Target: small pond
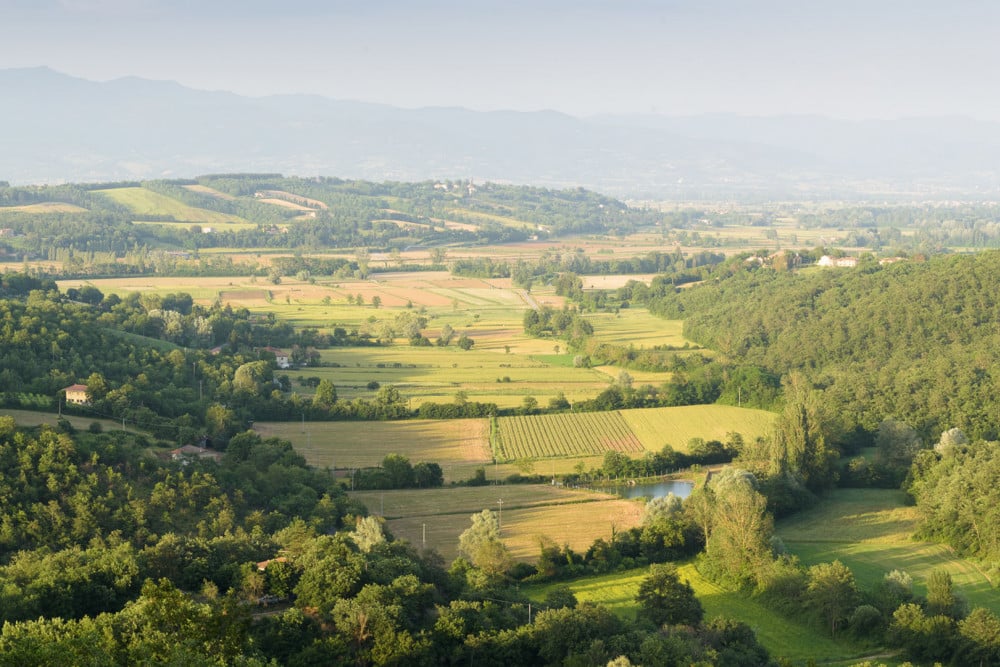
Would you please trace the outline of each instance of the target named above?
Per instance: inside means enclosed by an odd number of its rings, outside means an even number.
[[[671,493],[681,498],[689,496],[693,488],[693,483],[686,481],[660,481],[660,482],[618,486],[614,487],[603,487],[599,490],[628,498],[651,497],[663,497]]]

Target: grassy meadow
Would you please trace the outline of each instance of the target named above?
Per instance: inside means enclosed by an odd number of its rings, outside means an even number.
[[[599,536],[609,540],[613,531],[637,525],[641,517],[642,503],[604,494],[545,485],[492,485],[483,487],[463,487],[421,490],[352,492],[351,496],[363,502],[371,513],[385,515],[389,530],[398,538],[403,538],[421,547],[426,533],[426,546],[438,550],[448,561],[457,556],[458,537],[471,525],[471,516],[485,509],[499,511],[502,498],[502,537],[515,559],[531,562],[537,559],[543,539],[584,552]]]
[[[141,187],[127,187],[101,190],[96,191],[129,208],[138,220],[143,220],[145,216],[172,216],[174,221],[213,225],[224,225],[228,223],[237,223],[250,224],[248,221],[237,216],[217,212],[190,206],[172,198]]]
[[[701,576],[692,564],[684,564],[679,567],[680,578],[689,582],[705,610],[706,619],[721,616],[731,617],[749,624],[756,632],[759,640],[775,658],[784,658],[797,663],[812,659],[819,663],[844,661],[864,654],[864,648],[839,638],[836,642],[814,627],[800,624],[738,593],[724,590]],[[522,588],[534,601],[543,602],[549,590],[556,586],[567,585],[580,602],[592,602],[604,605],[623,618],[630,620],[635,618],[637,607],[635,600],[641,582],[648,574],[648,569],[642,568],[612,574],[595,576],[569,582],[561,582]]]
[[[7,408],[0,408],[0,416],[10,416],[14,418],[18,426],[29,427],[42,425],[57,426],[59,417],[58,413],[49,413]],[[104,431],[121,430],[121,422],[100,418],[95,418],[65,414],[61,416],[78,430],[87,430],[93,422],[98,422]],[[126,430],[132,432],[140,432],[130,426],[126,425]]]
[[[975,606],[984,606],[1000,614],[1000,599],[983,570],[972,560],[959,557],[945,545],[911,539],[919,520],[917,508],[906,505],[903,492],[894,490],[866,489],[840,489],[827,494],[819,505],[778,523],[777,532],[790,552],[798,556],[807,565],[838,560],[850,567],[861,587],[870,589],[888,572],[894,569],[904,570],[913,577],[915,591],[921,595],[926,592],[925,581],[934,569],[944,569],[950,573],[957,589]]]
[[[698,345],[684,338],[682,332],[683,320],[666,320],[653,315],[643,308],[627,308],[615,313],[588,313],[585,318],[594,326],[594,339],[599,342],[617,344],[627,343],[640,349],[658,346],[667,346],[679,348],[688,347],[698,349]]]

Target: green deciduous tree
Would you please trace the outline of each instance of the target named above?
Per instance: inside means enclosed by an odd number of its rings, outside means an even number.
[[[657,626],[682,624],[695,626],[702,620],[704,613],[701,603],[697,599],[689,582],[680,580],[676,567],[672,564],[661,564],[652,566],[649,574],[640,584],[636,600],[640,607],[640,615]]]
[[[327,379],[322,379],[317,386],[312,399],[312,404],[317,407],[322,408],[330,408],[337,402],[337,393],[335,387],[332,382]]]
[[[836,633],[838,628],[845,621],[858,604],[859,596],[853,572],[839,561],[835,560],[831,563],[821,563],[809,568],[809,579],[805,594],[805,606],[826,623],[833,637]]]
[[[484,509],[481,513],[472,515],[471,520],[471,526],[460,535],[459,542],[459,553],[467,558],[472,565],[491,577],[501,575],[509,569],[512,561],[509,553],[500,536],[500,527],[496,513]]]

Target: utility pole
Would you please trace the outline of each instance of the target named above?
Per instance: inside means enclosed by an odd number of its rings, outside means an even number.
[[[502,508],[503,502],[502,497],[498,501],[499,508],[498,521],[498,529],[502,530]]]
[[[425,550],[426,548],[426,523],[422,523],[422,545]]]

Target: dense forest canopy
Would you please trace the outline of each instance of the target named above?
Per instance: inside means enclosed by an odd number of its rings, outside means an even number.
[[[825,398],[843,412],[851,424],[874,431],[885,417],[894,417],[912,425],[929,438],[957,426],[972,437],[996,438],[1000,382],[992,356],[1000,343],[1000,305],[995,284],[1000,273],[1000,253],[990,251],[971,255],[935,256],[926,261],[907,261],[881,266],[872,261],[856,270],[780,272],[750,264],[731,263],[719,277],[682,290],[660,283],[638,295],[654,311],[685,320],[685,336],[722,353],[779,374],[800,371],[825,390]]]

